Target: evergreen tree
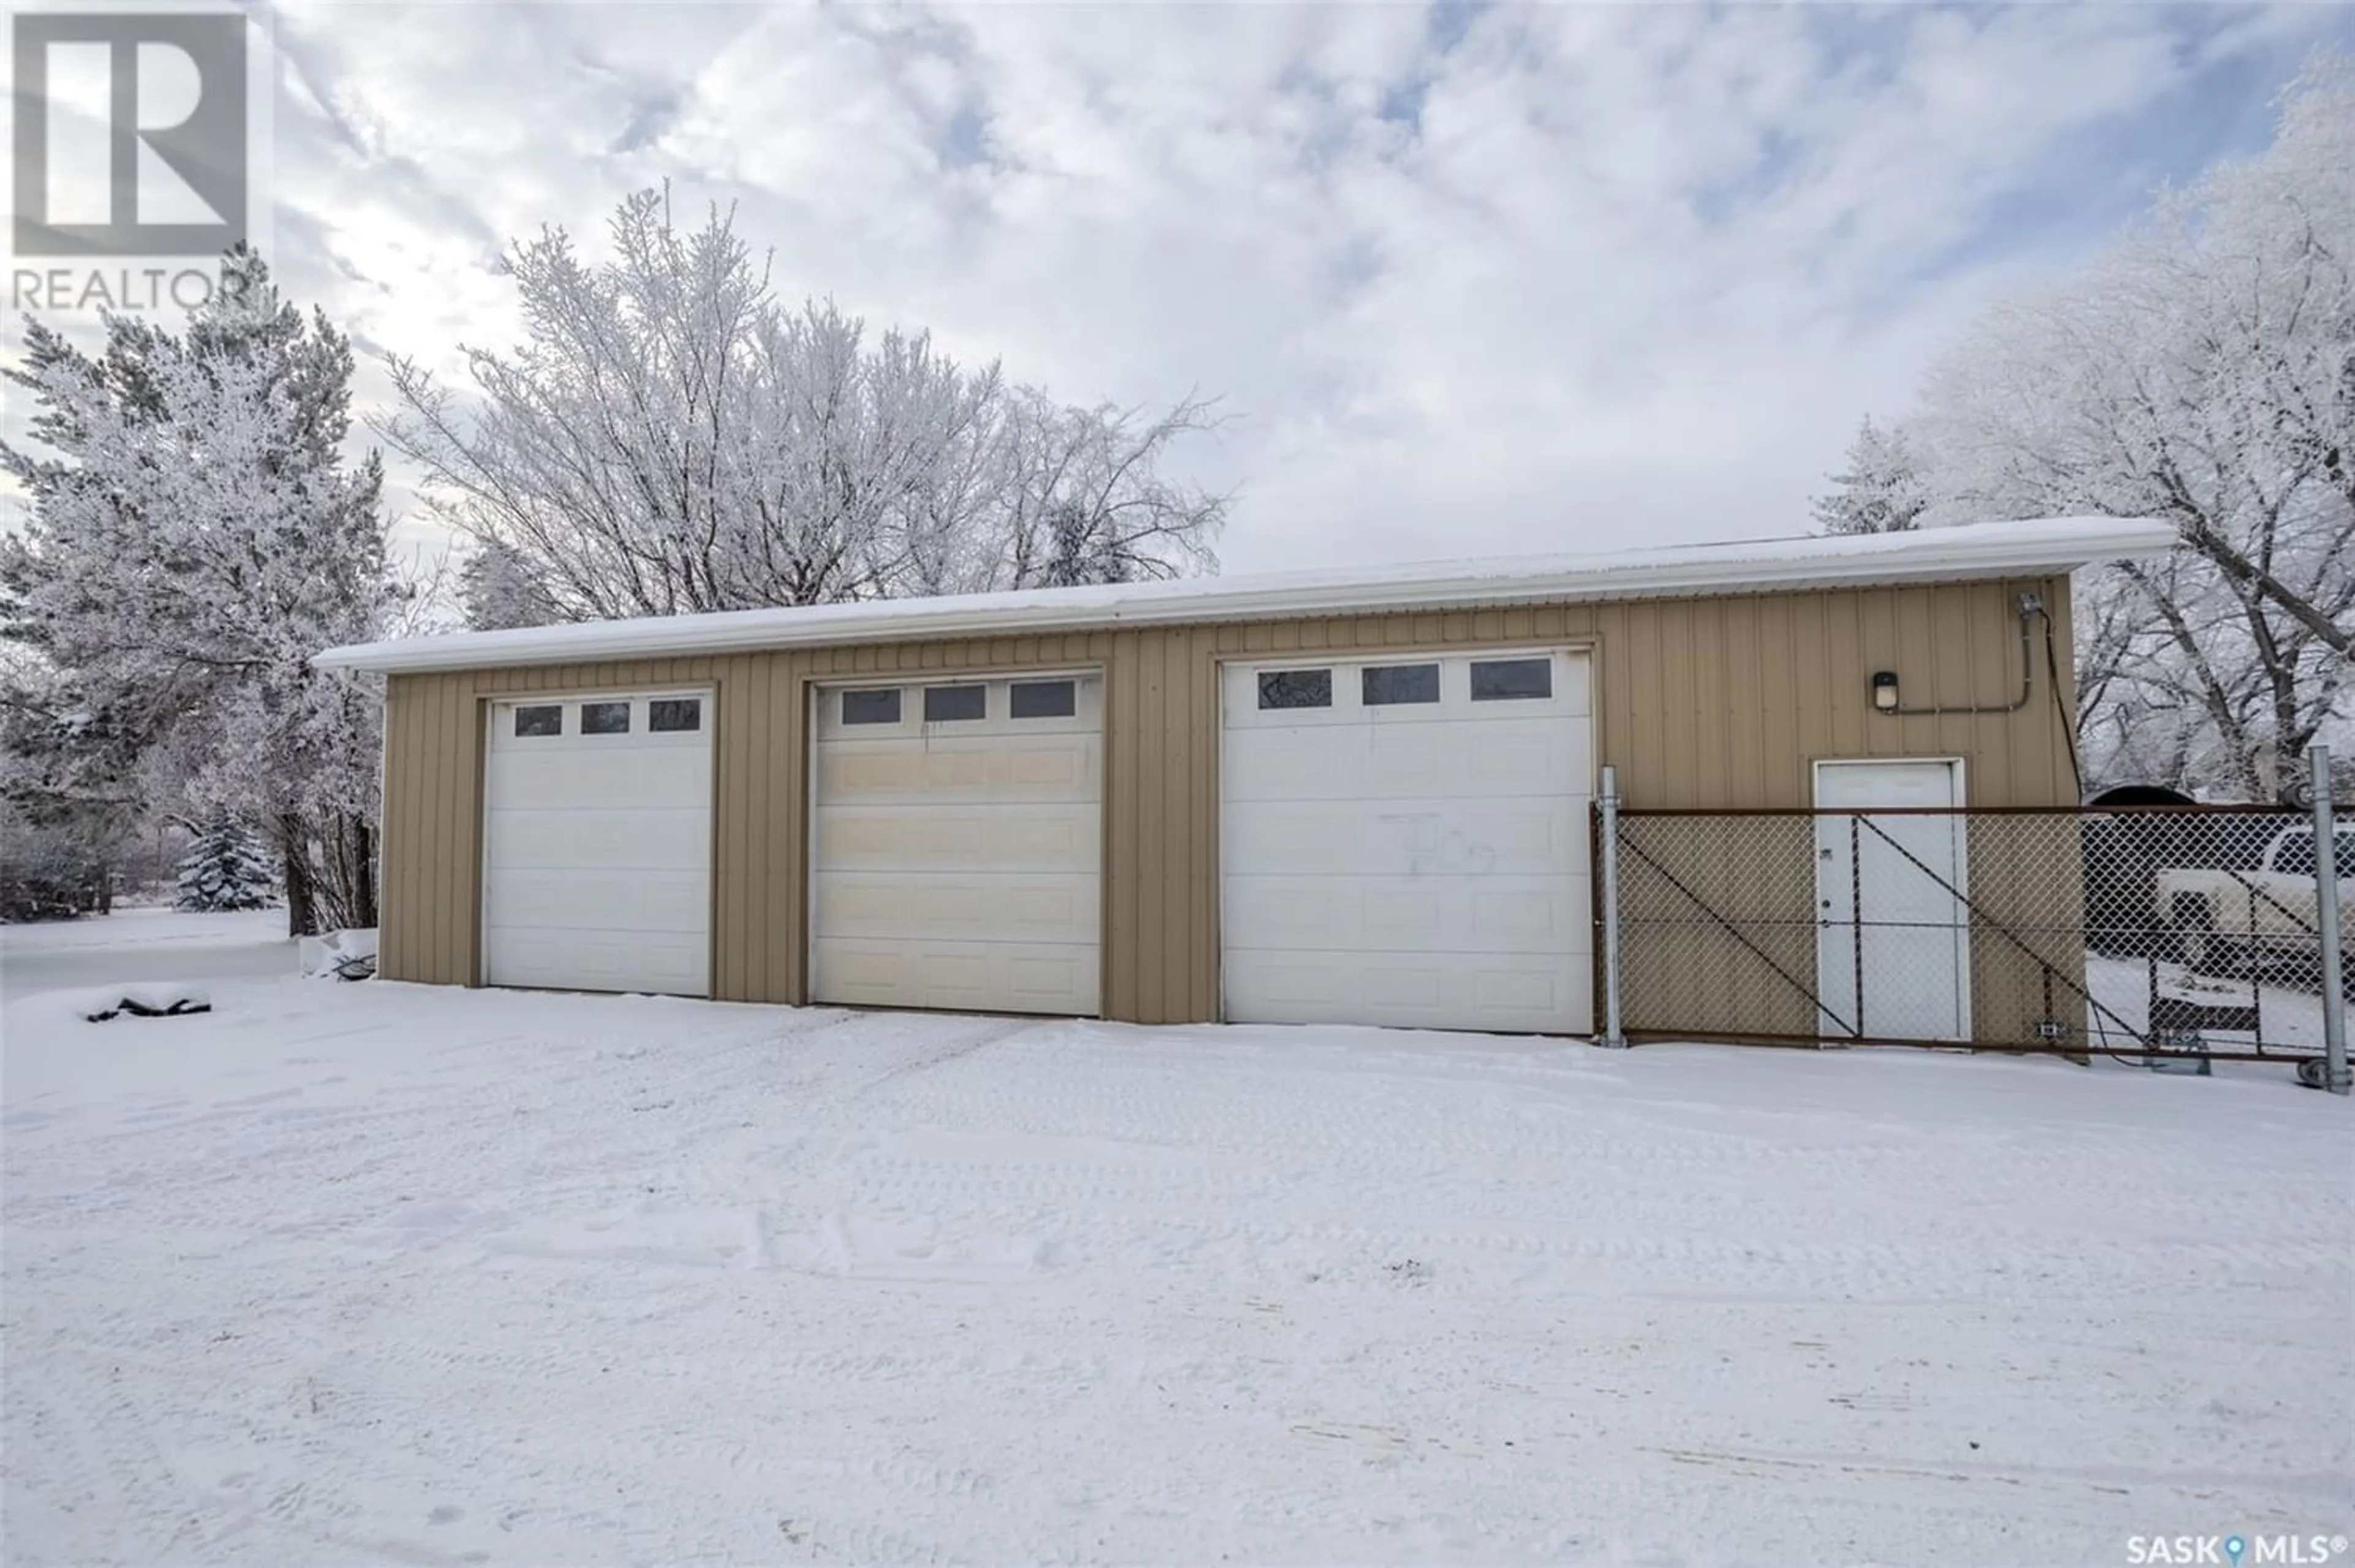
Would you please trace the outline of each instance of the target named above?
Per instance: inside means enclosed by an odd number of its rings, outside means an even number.
[[[260,257],[240,247],[224,258],[221,285],[177,336],[148,322],[109,316],[103,351],[92,357],[39,322],[28,323],[24,364],[6,372],[33,400],[32,436],[55,457],[0,443],[0,461],[34,497],[24,536],[0,541],[0,634],[29,649],[81,710],[102,719],[111,753],[151,794],[263,823],[282,866],[293,932],[374,925],[373,848],[378,712],[375,697],[348,677],[314,671],[308,660],[325,646],[374,637],[399,595],[387,563],[376,457],[345,467],[352,350],[322,315],[307,319],[280,298]]]
[[[470,630],[498,630],[553,624],[564,618],[559,609],[517,551],[496,538],[481,540],[461,571],[458,588]]]
[[[1814,499],[1813,512],[1824,533],[1836,535],[1907,531],[1918,527],[1929,496],[1906,433],[1902,426],[1879,427],[1867,415],[1849,452],[1847,471],[1831,476],[1838,490]]]
[[[218,818],[197,829],[178,867],[176,907],[182,911],[212,912],[255,910],[269,906],[273,883],[269,858],[256,837],[244,827],[229,818]]]

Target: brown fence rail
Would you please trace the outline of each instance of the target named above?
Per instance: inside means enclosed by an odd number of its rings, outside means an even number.
[[[1626,1037],[1728,1040],[1770,1044],[1904,1044],[2135,1058],[2308,1061],[2323,1055],[2323,986],[2355,991],[2355,964],[2323,974],[2314,818],[2271,806],[1702,812],[1618,806],[1611,827],[1597,819],[1597,852],[1614,857],[1620,1023]],[[2355,928],[2355,824],[2342,820],[2334,834],[2343,923]]]

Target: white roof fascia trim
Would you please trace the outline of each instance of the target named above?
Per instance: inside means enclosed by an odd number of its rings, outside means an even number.
[[[1562,602],[1759,592],[1785,588],[1966,580],[2163,555],[2177,540],[2171,525],[2141,519],[2073,518],[1928,529],[1911,533],[1764,541],[1577,558],[1509,559],[1369,571],[1354,578],[1305,572],[1259,580],[1188,579],[1146,583],[695,614],[421,637],[330,648],[313,659],[319,667],[393,674],[706,655],[892,641]]]

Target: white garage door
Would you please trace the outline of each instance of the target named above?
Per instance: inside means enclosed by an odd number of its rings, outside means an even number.
[[[711,808],[710,700],[708,693],[666,693],[534,699],[493,703],[485,790],[483,956],[486,984],[701,996],[709,993]]]
[[[1380,661],[1226,667],[1222,677],[1222,982],[1228,1019],[1583,1033],[1590,1029],[1592,941],[1587,839],[1592,755],[1587,662],[1582,654],[1543,652],[1386,657]]]
[[[815,699],[810,994],[815,1001],[846,1004],[1092,1016],[1100,1008],[1102,682],[1092,674],[821,688]]]

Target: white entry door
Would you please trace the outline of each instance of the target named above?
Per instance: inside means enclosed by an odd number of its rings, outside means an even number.
[[[1964,1040],[1969,1033],[1967,863],[1961,763],[1952,760],[1818,762],[1815,773],[1815,802],[1819,811],[1841,813],[1816,817],[1820,1026],[1826,1036],[1935,1040]],[[1886,808],[1931,808],[1934,815],[1891,813]]]
[[[1443,1029],[1585,1033],[1590,1028],[1592,949],[1587,827],[1593,769],[1587,658],[1573,651],[1419,655],[1403,650],[1379,657],[1228,666],[1222,673],[1221,935],[1224,1013],[1230,1021],[1370,1024]]]
[[[837,1004],[1092,1016],[1100,1009],[1102,701],[1100,676],[1088,673],[875,683],[819,688],[815,695],[811,998]]]
[[[492,985],[703,996],[709,994],[712,773],[708,692],[537,697],[492,704],[485,781],[482,948],[485,983]]]

